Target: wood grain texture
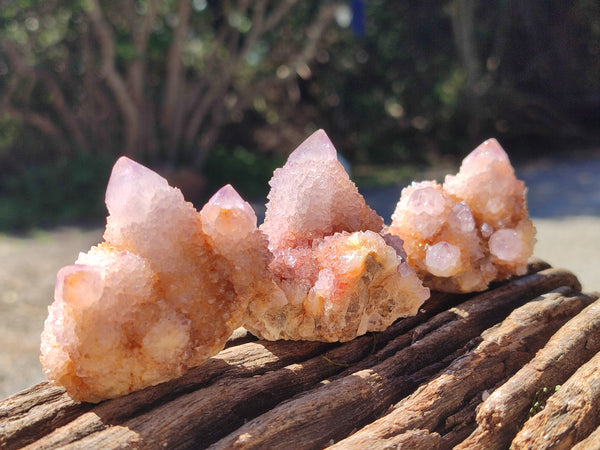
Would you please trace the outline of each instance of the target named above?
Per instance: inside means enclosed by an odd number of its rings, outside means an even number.
[[[481,427],[481,410],[497,392],[521,389],[519,396],[554,378],[555,364],[564,373],[564,387],[548,400],[545,414],[560,410],[564,424],[579,418],[582,425],[571,443],[586,439],[594,443],[597,423],[583,421],[596,406],[597,394],[594,389],[585,392],[570,388],[566,378],[581,382],[596,373],[591,365],[598,339],[600,305],[593,296],[582,294],[576,277],[567,271],[549,268],[542,261],[532,261],[528,275],[495,285],[483,293],[464,295],[435,293],[415,317],[400,320],[383,332],[369,334],[343,344],[291,341],[266,342],[258,340],[238,329],[223,352],[175,380],[95,405],[73,402],[63,390],[44,382],[0,402],[0,447],[5,448],[225,448],[398,448],[447,448],[472,442]],[[529,366],[542,373],[541,378],[521,380],[525,387],[511,385],[513,379]],[[563,404],[567,394],[591,405],[588,409],[563,409]],[[539,429],[533,420],[542,421],[544,411],[526,423],[524,431]],[[520,427],[505,434],[509,445]],[[581,342],[587,339],[586,353],[582,356]],[[560,337],[570,332],[569,340]]]
[[[511,447],[515,449],[538,448],[570,449],[574,444],[588,436],[600,423],[600,353],[597,353],[593,358],[578,369],[547,401],[543,410],[528,420],[512,442]]]
[[[298,448],[316,448],[323,447],[332,440],[336,441],[373,420],[392,404],[413,391],[418,386],[409,375],[442,359],[455,351],[489,327],[505,317],[515,308],[545,292],[567,284],[578,289],[578,282],[570,278],[569,273],[551,268],[541,272],[527,276],[476,296],[435,316],[426,323],[415,328],[411,334],[411,344],[400,349],[378,364],[364,368],[364,363],[357,366],[359,370],[332,381],[280,405],[246,424],[215,444],[213,448],[289,448],[290,444]],[[396,346],[393,340],[387,346]],[[376,354],[368,360],[377,360]]]
[[[582,365],[600,350],[600,301],[596,301],[564,325],[549,341],[530,362],[523,367],[510,379],[488,397],[479,408],[476,419],[479,426],[471,436],[460,444],[457,448],[506,448],[519,430],[527,418],[528,412],[534,402],[536,394],[545,387],[550,388],[563,383]]]
[[[600,425],[586,438],[576,444],[572,448],[572,450],[600,450]]]
[[[376,440],[380,442],[417,429],[437,430],[451,414],[456,412],[473,398],[481,399],[482,393],[493,387],[495,383],[506,378],[531,359],[553,333],[568,320],[577,314],[586,306],[593,302],[593,298],[580,294],[568,296],[568,288],[562,288],[531,301],[512,312],[502,323],[482,333],[483,340],[476,348],[456,360],[430,382],[422,385],[412,394],[395,405],[390,413],[363,428],[352,436],[337,443],[330,449],[358,449],[368,447],[370,442]]]

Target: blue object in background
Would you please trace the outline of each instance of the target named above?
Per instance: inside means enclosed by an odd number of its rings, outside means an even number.
[[[354,33],[358,36],[364,36],[365,32],[365,9],[364,0],[350,0],[350,7],[352,12],[352,16],[351,27]]]

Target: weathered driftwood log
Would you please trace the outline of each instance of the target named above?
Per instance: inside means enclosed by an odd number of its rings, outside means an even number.
[[[399,321],[383,332],[370,334],[343,344],[280,341],[276,342],[254,341],[240,332],[223,352],[176,380],[95,405],[73,402],[62,390],[43,383],[0,402],[0,447],[19,448],[31,443],[31,448],[54,448],[63,446],[112,448],[126,446],[141,448],[200,448],[212,445],[217,449],[240,443],[245,448],[271,447],[319,448],[343,438],[385,413],[389,407],[432,379],[455,360],[482,343],[482,332],[501,321],[514,309],[542,294],[562,286],[581,289],[573,274],[536,262],[530,265],[530,271],[541,271],[494,286],[487,292],[473,296],[434,295],[417,316]],[[410,442],[418,448],[432,448],[454,439],[469,428],[459,429],[459,421],[435,429],[411,430],[388,441],[394,445],[406,445]],[[473,424],[474,409],[480,397],[456,409],[454,421],[458,421],[461,413]]]
[[[65,393],[64,389],[51,386],[48,382],[43,382],[12,396],[0,403],[0,447],[19,448],[49,433],[55,429],[74,420],[92,408],[92,404],[75,402]]]
[[[449,415],[459,410],[462,405],[474,397],[481,399],[481,393],[523,366],[545,343],[556,330],[596,299],[582,294],[568,295],[568,288],[560,288],[555,291],[528,303],[515,310],[499,325],[486,330],[482,335],[483,340],[476,348],[464,356],[456,360],[430,382],[421,386],[411,395],[396,404],[391,412],[331,447],[332,449],[369,448],[372,442],[384,443],[386,439],[394,440],[398,435],[407,434],[405,444],[412,448],[410,436],[421,437],[413,434],[412,430],[436,430]]]
[[[563,383],[583,364],[600,350],[600,301],[596,301],[562,327],[537,354],[531,361],[522,368],[510,379],[488,397],[479,408],[476,419],[478,426],[471,436],[460,444],[457,448],[483,448],[490,449],[507,447],[527,418],[529,410],[534,401],[536,393],[546,387],[553,387]]]
[[[600,423],[600,353],[597,353],[592,359],[578,369],[547,401],[542,411],[534,416],[526,422],[523,428],[512,441],[511,448],[517,449],[526,448],[538,448],[569,449],[576,443],[587,437]]]
[[[573,446],[571,450],[596,450],[600,449],[600,425],[585,439]]]
[[[369,446],[364,448],[379,449],[399,449],[422,450],[430,450],[439,448],[442,441],[440,435],[437,433],[431,433],[427,430],[410,430],[409,432],[386,439],[382,440],[375,439],[369,443]]]
[[[280,405],[251,421],[216,443],[212,448],[226,448],[238,446],[245,448],[318,448],[340,439],[377,417],[390,405],[408,394],[417,387],[410,379],[410,374],[444,358],[508,314],[514,308],[543,293],[563,285],[579,288],[578,281],[562,277],[568,274],[552,268],[537,274],[529,275],[506,285],[479,295],[433,318],[429,322],[440,326],[377,364],[334,380]],[[556,279],[550,288],[547,283],[552,278]]]
[[[46,383],[39,384],[0,403],[0,446],[19,447],[33,441],[68,423],[67,429],[62,429],[46,439],[46,445],[60,445],[75,441],[81,436],[104,429],[107,421],[115,423],[150,409],[178,395],[201,387],[224,377],[231,379],[256,376],[284,367],[293,362],[299,362],[316,355],[322,355],[323,360],[344,371],[350,361],[335,361],[321,353],[335,345],[315,342],[247,342],[256,340],[242,329],[236,331],[228,343],[228,348],[201,366],[191,370],[179,379],[137,392],[96,406],[86,403],[73,402],[63,389],[54,387]],[[435,293],[418,316],[399,321],[384,332],[354,340],[348,347],[356,351],[356,355],[378,350],[388,341],[421,323],[450,305],[455,304],[466,297]],[[548,267],[542,262],[534,262],[529,269],[534,272]],[[82,416],[94,407],[93,414]]]
[[[444,432],[442,436],[442,441],[440,446],[443,448],[451,448],[469,436],[476,427],[475,418],[476,407],[480,404],[483,399],[488,395],[488,391],[484,391],[479,395],[475,395],[468,401],[464,407],[446,418],[443,428]]]
[[[161,413],[168,417],[181,417],[182,422],[188,422],[189,418],[178,410],[178,401],[185,403],[188,397],[179,401],[176,397],[213,382],[213,386],[202,391],[209,405],[201,403],[197,406],[210,418],[204,421],[201,413],[196,416],[206,433],[195,438],[194,445],[202,445],[214,438],[215,433],[222,435],[241,424],[245,418],[228,411],[231,405],[247,403],[255,415],[280,400],[279,394],[286,398],[294,393],[294,389],[306,388],[305,384],[297,383],[298,376],[319,381],[336,372],[340,372],[366,354],[378,350],[391,339],[411,329],[464,297],[435,293],[426,307],[416,316],[398,322],[384,332],[359,338],[330,353],[322,353],[336,346],[327,343],[282,341],[274,342],[264,341],[235,345],[236,343],[256,339],[246,335],[243,330],[237,330],[227,349],[198,368],[192,370],[180,379],[109,401],[95,407],[90,414],[81,414],[92,407],[86,403],[75,421],[64,422],[67,426],[45,437],[35,444],[53,447],[77,441],[84,445],[93,445],[103,441],[118,442],[119,440],[137,442],[138,437],[121,428],[107,427],[107,422],[120,423],[139,414],[143,422],[146,418],[144,411],[151,410],[153,415]],[[285,389],[285,381],[271,374],[259,382],[255,378],[267,372],[283,368],[290,362],[301,362],[316,355],[311,365],[302,368],[302,374],[298,374],[295,364],[280,372],[276,372],[277,376],[285,375],[292,386],[289,390]],[[31,442],[20,423],[12,423],[7,426],[23,437],[23,442]],[[28,423],[27,429],[38,429],[45,426],[44,417]],[[250,391],[267,391],[267,395],[258,401],[252,402]],[[80,404],[72,402],[65,393],[62,398],[67,406],[76,408]],[[532,264],[532,270],[543,269],[544,263]],[[220,421],[227,424],[221,427],[212,427]],[[215,414],[220,402],[227,402]],[[246,395],[242,398],[236,397],[236,391]],[[161,407],[162,402],[177,399]],[[94,433],[93,437],[85,438],[89,433]],[[19,440],[18,434],[11,438]],[[48,387],[43,383],[40,388]]]
[[[0,445],[17,448],[35,440],[64,425],[69,427],[59,434],[63,437],[57,443],[66,443],[76,440],[92,431],[106,428],[106,422],[116,423],[186,392],[225,377],[231,378],[256,375],[282,367],[294,361],[301,361],[319,354],[332,345],[312,342],[262,342],[246,344],[227,349],[208,361],[199,368],[193,369],[176,381],[166,383],[97,405],[72,401],[62,388],[54,387],[44,382],[7,399],[0,404]],[[93,409],[94,412],[89,415],[83,413]]]

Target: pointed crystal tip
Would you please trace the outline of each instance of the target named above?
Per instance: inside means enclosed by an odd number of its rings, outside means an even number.
[[[117,161],[113,167],[107,187],[105,197],[106,204],[111,215],[118,211],[125,210],[133,205],[140,203],[144,204],[147,203],[154,192],[169,190],[168,182],[158,174],[150,169],[122,155]]]
[[[217,206],[223,209],[235,209],[244,210],[250,213],[254,214],[252,207],[240,195],[233,187],[230,183],[221,188],[209,199],[208,204]]]
[[[288,162],[301,162],[311,160],[337,160],[337,154],[336,149],[324,130],[320,129],[312,134],[291,153],[288,159]]]
[[[125,179],[135,181],[143,181],[144,183],[153,184],[161,187],[167,184],[166,180],[158,174],[147,167],[125,156],[121,156],[114,165],[110,176],[108,188],[123,181]]]
[[[158,195],[172,191],[166,179],[150,169],[126,157],[120,157],[113,167],[105,194],[105,202],[110,215],[122,225],[141,221],[151,211],[153,199]]]
[[[484,166],[493,162],[509,163],[509,159],[508,156],[498,141],[494,138],[490,138],[481,144],[464,159],[462,165],[468,167],[478,168],[484,170]],[[484,161],[484,164],[480,163]]]
[[[129,172],[134,172],[141,173],[146,170],[149,170],[141,164],[125,156],[121,156],[115,163],[112,170],[112,174],[117,174]]]

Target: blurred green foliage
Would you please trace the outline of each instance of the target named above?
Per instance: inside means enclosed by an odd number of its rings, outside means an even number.
[[[104,203],[104,192],[113,160],[107,155],[92,156],[81,154],[77,154],[60,162],[32,164],[20,172],[4,177],[0,194],[0,230],[15,230],[40,226],[44,227],[67,223],[86,221],[90,219],[98,219],[106,215]]]
[[[309,88],[319,108],[329,112],[334,119],[332,127],[347,149],[349,158],[363,164],[426,163],[430,153],[440,148],[452,154],[462,147],[464,141],[460,134],[452,131],[453,123],[459,106],[458,102],[464,79],[464,75],[456,58],[450,20],[442,1],[414,2],[387,2],[383,0],[366,1],[365,35],[357,36],[347,30],[344,37],[327,49]]]
[[[268,183],[275,169],[285,162],[280,158],[267,156],[257,152],[252,152],[244,147],[238,146],[233,149],[217,146],[209,156],[205,164],[205,172],[207,180],[207,192],[214,192],[226,184],[232,184],[235,188],[245,199],[265,198],[269,189]]]
[[[458,1],[396,2],[373,0],[365,2],[366,12],[365,34],[359,37],[346,30],[336,30],[346,37],[334,39],[318,58],[305,91],[320,111],[324,111],[335,139],[354,162],[365,164],[436,164],[441,158],[462,156],[480,142],[491,136],[497,137],[515,159],[599,143],[600,99],[600,3],[587,0],[546,2],[539,0],[516,2],[505,0],[494,2]],[[471,20],[462,17],[460,7],[471,8]]]
[[[357,168],[357,180],[365,185],[388,184],[444,159],[461,157],[484,138],[497,136],[513,157],[529,156],[600,141],[600,3],[593,0],[547,0],[480,2],[473,0],[432,0],[424,2],[392,2],[383,0],[304,2],[297,0],[276,1],[154,0],[6,0],[0,9],[0,229],[48,225],[105,213],[102,198],[111,163],[123,152],[149,165],[173,169],[194,167],[205,178],[207,194],[230,182],[246,197],[263,196],[274,167],[280,166],[289,152],[315,129],[324,127],[340,152]],[[93,18],[94,4],[99,7],[113,46],[103,47],[99,28]],[[178,10],[187,4],[190,8],[176,59],[169,59],[182,24]],[[169,77],[180,64],[175,90],[168,90]],[[120,77],[125,89],[120,92],[114,79]],[[145,29],[145,20],[152,17],[149,28]],[[279,21],[270,20],[283,10]]]

